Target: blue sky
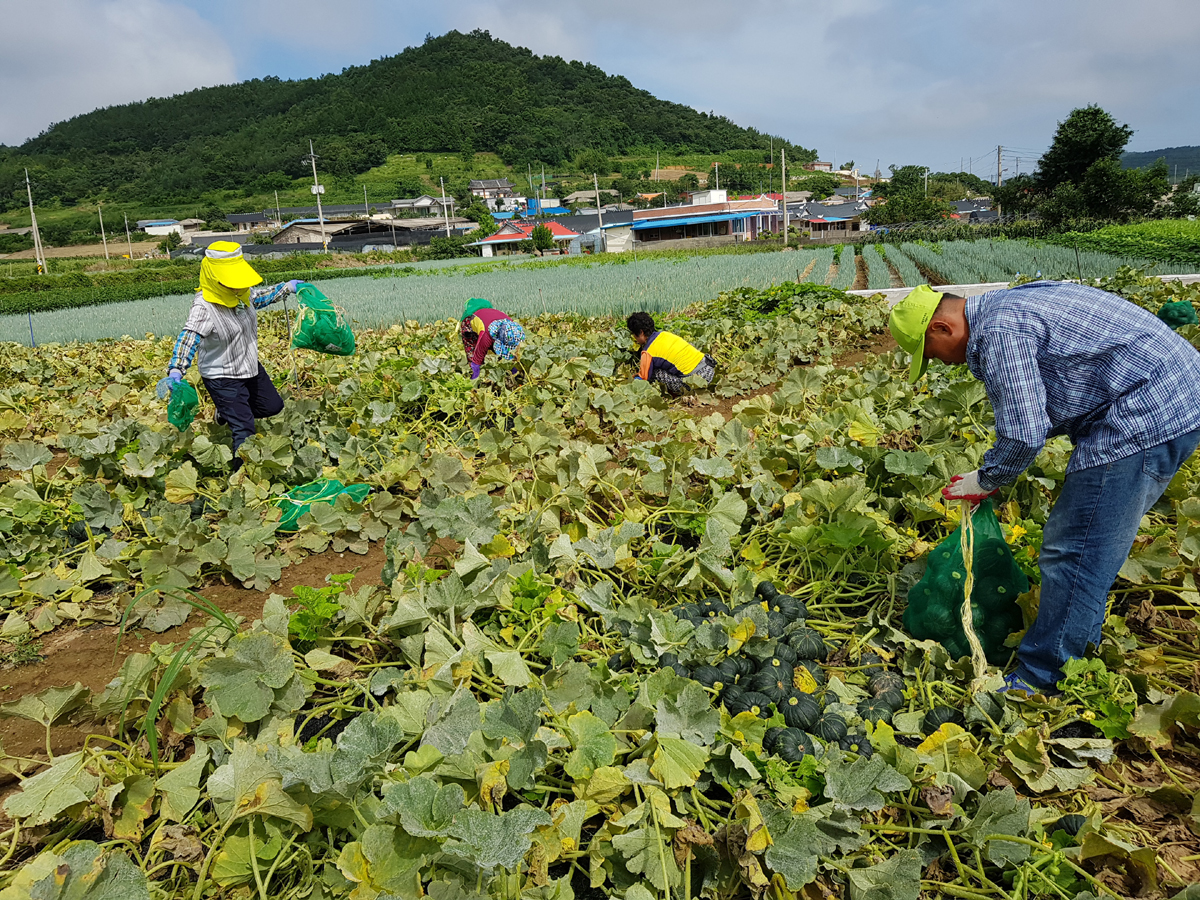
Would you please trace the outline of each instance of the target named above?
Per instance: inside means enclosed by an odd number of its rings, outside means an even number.
[[[818,150],[822,158],[838,163],[853,159],[863,169],[910,163],[995,175],[996,145],[1003,145],[1006,176],[1031,169],[1058,122],[1074,107],[1097,102],[1136,130],[1129,149],[1148,150],[1200,142],[1200,4],[1193,0],[1006,0],[850,0],[816,3],[799,0],[745,0],[737,4],[707,0],[608,0],[604,3],[494,2],[412,2],[299,0],[273,4],[256,0],[48,0],[5,3],[0,48],[0,143],[17,144],[57,121],[101,106],[265,75],[299,78],[333,72],[420,44],[428,33],[479,28],[541,54],[588,61],[658,96],[714,112]]]

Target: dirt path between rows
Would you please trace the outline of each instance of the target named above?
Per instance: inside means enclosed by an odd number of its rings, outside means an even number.
[[[81,683],[97,694],[116,676],[126,655],[145,651],[153,644],[181,643],[204,620],[194,612],[184,624],[158,635],[138,628],[118,644],[118,628],[99,624],[78,628],[63,628],[42,639],[44,659],[37,663],[0,671],[0,701],[7,702],[47,688]],[[266,592],[246,589],[237,584],[211,583],[198,592],[232,616],[241,616],[247,625],[261,616],[263,605],[271,592],[291,597],[294,586],[323,586],[326,575],[358,571],[354,585],[381,584],[381,572],[386,559],[382,542],[371,543],[365,555],[328,551],[310,556],[284,570],[281,579]],[[39,724],[19,719],[0,720],[0,739],[5,754],[18,757],[45,758],[45,731]],[[80,749],[91,729],[56,725],[52,744],[55,755]]]

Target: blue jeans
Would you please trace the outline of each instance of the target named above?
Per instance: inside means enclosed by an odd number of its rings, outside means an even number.
[[[1039,562],[1042,578],[1039,609],[1035,623],[1028,629],[1018,651],[1017,675],[1035,687],[1054,687],[1063,676],[1060,668],[1068,659],[1082,657],[1089,642],[1099,644],[1110,589],[1136,538],[1141,520],[1162,495],[1174,475],[1200,444],[1200,429],[1166,443],[1104,465],[1069,473],[1045,526]]]

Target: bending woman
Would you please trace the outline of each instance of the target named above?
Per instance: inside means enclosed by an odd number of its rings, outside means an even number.
[[[189,317],[175,344],[167,376],[158,383],[158,395],[163,398],[181,382],[198,351],[200,374],[216,409],[218,424],[228,424],[232,430],[234,455],[232,466],[235,472],[242,465],[236,449],[256,432],[256,419],[272,417],[282,411],[283,401],[259,360],[257,342],[257,312],[295,292],[300,281],[295,280],[266,287],[254,287],[264,280],[244,259],[240,244],[221,240],[208,245],[201,265],[200,286],[194,297]]]
[[[514,362],[519,360],[520,348],[526,336],[523,327],[500,310],[496,309],[487,300],[472,298],[465,306],[460,327],[460,333],[471,370],[471,380],[478,379],[482,365],[490,348],[503,360]]]
[[[659,384],[673,397],[683,393],[688,387],[684,379],[690,376],[698,376],[710,384],[715,374],[715,361],[684,339],[672,333],[656,329],[653,318],[646,311],[632,313],[627,320],[627,326],[640,351],[639,374],[635,377]]]

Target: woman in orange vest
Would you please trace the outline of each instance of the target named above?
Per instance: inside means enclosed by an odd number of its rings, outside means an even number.
[[[630,315],[627,320],[627,327],[640,348],[640,361],[638,378],[660,384],[672,397],[681,394],[689,387],[683,379],[692,376],[699,376],[710,384],[715,374],[715,361],[681,337],[669,332],[657,330],[653,319],[647,312],[641,311]]]

